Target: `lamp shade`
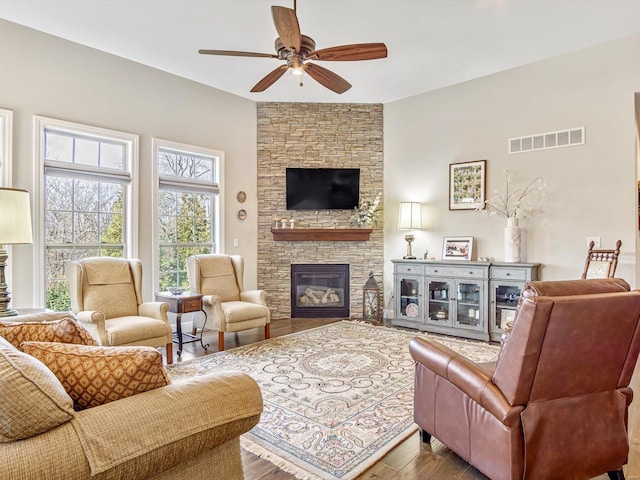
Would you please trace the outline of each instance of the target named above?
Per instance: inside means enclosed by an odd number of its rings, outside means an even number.
[[[421,203],[415,202],[401,202],[399,205],[399,214],[398,229],[405,230],[413,230],[422,228],[421,211]]]
[[[32,231],[29,192],[25,190],[8,188],[0,188],[0,245],[15,244],[25,244],[32,243]]]

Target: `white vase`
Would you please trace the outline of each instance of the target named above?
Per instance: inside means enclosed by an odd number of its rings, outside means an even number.
[[[521,235],[521,230],[518,224],[518,219],[514,217],[509,217],[507,220],[507,226],[505,227],[504,236],[505,262],[512,262],[517,263],[521,261],[520,253]]]

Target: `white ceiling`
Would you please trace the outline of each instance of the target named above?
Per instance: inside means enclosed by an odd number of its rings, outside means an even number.
[[[308,76],[303,76],[304,87],[298,87],[296,77],[287,73],[264,93],[248,92],[260,79],[280,64],[277,59],[209,56],[197,54],[199,49],[236,50],[274,54],[273,42],[277,36],[271,17],[270,5],[294,6],[291,0],[0,0],[0,18],[21,24],[230,92],[257,101],[384,103],[465,81],[640,32],[640,0],[297,0],[297,12],[302,33],[315,39],[318,49],[350,43],[385,42],[390,53],[387,59],[357,62],[317,62],[348,80],[354,86],[341,96],[321,86]]]

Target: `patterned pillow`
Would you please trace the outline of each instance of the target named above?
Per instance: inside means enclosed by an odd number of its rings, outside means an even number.
[[[0,321],[0,335],[6,339],[18,349],[21,343],[27,341],[55,342],[98,346],[99,345],[88,330],[72,317],[70,316],[55,321],[39,322],[14,322]]]
[[[96,406],[168,385],[170,380],[163,366],[161,354],[155,348],[138,346],[113,347],[92,346],[42,342],[23,342],[20,349],[41,361],[54,373],[74,402],[74,409],[79,410]]]
[[[0,442],[9,442],[26,438],[42,433],[58,426],[70,420],[74,416],[73,402],[53,373],[44,365],[32,357],[19,351],[4,339],[0,337]]]

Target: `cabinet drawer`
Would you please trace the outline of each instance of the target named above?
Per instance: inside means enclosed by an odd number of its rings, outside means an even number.
[[[423,266],[421,265],[411,265],[397,264],[396,267],[396,273],[401,274],[415,274],[422,275],[423,273]]]
[[[491,269],[491,278],[494,279],[526,280],[527,278],[527,274],[526,270],[522,269],[503,267],[505,268],[497,267]]]
[[[202,300],[200,299],[197,299],[193,300],[189,300],[183,301],[182,306],[182,313],[185,313],[198,311],[202,310]]]
[[[467,268],[459,267],[441,266],[427,265],[425,268],[425,275],[453,277],[460,278],[482,278],[485,276],[484,269],[480,268],[469,267]]]

